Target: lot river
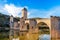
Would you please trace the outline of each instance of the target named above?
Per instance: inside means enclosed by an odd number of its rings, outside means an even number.
[[[48,34],[43,34],[39,36],[39,40],[50,40],[50,35]]]

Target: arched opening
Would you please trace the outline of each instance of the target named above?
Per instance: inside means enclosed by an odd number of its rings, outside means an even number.
[[[48,25],[46,24],[47,23],[42,22],[38,23],[37,27],[38,25],[38,30],[39,30],[41,34],[50,34],[50,30]]]
[[[27,28],[29,31],[29,24],[27,24]]]
[[[26,23],[27,30],[29,30],[29,25],[30,24]]]
[[[45,39],[42,37],[47,36],[49,37],[49,40],[50,40],[50,31],[49,27],[46,23],[42,22],[41,22],[37,24],[39,32],[39,40],[43,40],[41,38]]]

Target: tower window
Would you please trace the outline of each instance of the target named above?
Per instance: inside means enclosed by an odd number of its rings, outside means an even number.
[[[27,26],[27,29],[29,29],[29,23]]]
[[[33,25],[32,28],[33,30]]]

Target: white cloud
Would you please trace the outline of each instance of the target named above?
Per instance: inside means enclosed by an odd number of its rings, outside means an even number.
[[[29,18],[33,17],[31,18],[36,17],[44,17],[45,15],[46,13],[47,15],[47,11],[45,10],[33,9],[32,9],[28,12],[30,13]]]
[[[32,9],[28,12],[30,12],[30,14],[29,19],[31,15],[32,18],[33,17],[40,17],[47,18],[51,16],[60,16],[60,6],[56,6],[54,7],[53,7],[48,10],[44,10]]]
[[[21,15],[21,11],[24,7],[28,9],[28,7],[27,6],[21,7],[22,6],[18,7],[13,4],[8,5],[8,4],[3,5],[5,6],[0,5],[0,12],[4,14],[11,15],[13,15],[15,18],[16,16],[19,17],[23,16]],[[28,17],[30,15],[29,11],[28,13],[27,11]]]
[[[13,4],[7,5],[9,4],[5,4],[4,8],[2,8],[6,11],[8,11],[6,12],[10,15],[13,15],[15,18],[15,16],[19,17],[23,16],[21,14],[21,11],[24,7],[28,9],[28,7],[27,6],[21,7],[22,6],[18,7]],[[28,11],[28,16],[30,14]]]
[[[4,11],[4,6],[0,5],[0,13],[7,14],[8,15],[7,11],[5,9]]]
[[[9,13],[11,13],[9,14],[15,16],[13,17],[18,16],[19,13],[21,13],[21,9],[24,7],[16,7],[15,5],[11,4],[10,5],[6,4],[5,5],[4,10],[5,10]]]
[[[48,17],[52,15],[55,16],[60,16],[60,6],[56,6],[58,7],[54,7],[49,10],[47,15],[45,16]]]
[[[49,9],[50,10],[41,9],[43,10],[39,9],[30,9],[26,6],[23,7],[26,7],[28,10],[28,18],[34,17],[38,17],[49,18],[51,15],[56,16],[60,16],[60,6],[56,6]],[[11,5],[8,4],[3,5],[5,6],[0,5],[0,12],[4,14],[11,15],[13,15],[15,17],[16,16],[21,17],[21,9],[24,8],[20,6],[20,7],[13,5],[15,4],[9,4]]]

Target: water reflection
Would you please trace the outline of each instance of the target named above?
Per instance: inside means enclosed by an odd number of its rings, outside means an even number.
[[[43,34],[39,36],[39,40],[50,40],[50,35],[48,34]]]

